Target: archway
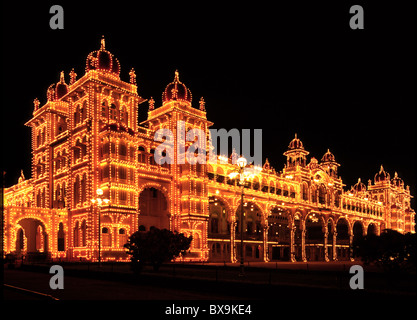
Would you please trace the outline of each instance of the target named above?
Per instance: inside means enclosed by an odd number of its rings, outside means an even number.
[[[143,189],[139,196],[139,225],[144,227],[147,232],[151,226],[161,229],[170,229],[170,221],[168,207],[168,203],[166,198],[164,194],[160,190],[153,187],[148,187]]]
[[[269,255],[271,260],[283,260],[287,261],[290,260],[290,246],[291,238],[289,226],[288,213],[284,208],[278,206],[274,206],[270,211],[268,218],[268,241],[276,243],[270,246]]]
[[[349,228],[349,224],[347,220],[343,218],[341,218],[337,221],[336,228],[336,255],[338,260],[349,260],[350,258],[350,248],[349,244],[350,238]]]
[[[322,261],[325,259],[324,248],[324,228],[322,218],[315,213],[311,213],[306,217],[305,226],[306,231],[305,236],[305,252],[307,261]]]
[[[263,239],[263,215],[261,209],[256,203],[249,201],[243,203],[243,236],[244,242],[243,252],[245,260],[251,261],[259,260],[263,260],[263,252],[264,248],[261,242]],[[236,213],[236,227],[235,231],[237,240],[241,239],[241,216],[241,207],[239,203]],[[240,257],[240,241],[238,241],[236,247],[238,253],[236,257]]]
[[[25,253],[24,250],[26,250],[26,253],[48,253],[48,235],[45,226],[42,221],[34,218],[24,218],[17,223],[22,227],[17,230],[16,249],[17,253]]]
[[[230,261],[230,254],[233,247],[230,242],[231,238],[231,224],[228,207],[226,203],[222,199],[217,196],[209,196],[209,214],[208,233],[209,249],[210,247],[209,257],[211,261]]]
[[[373,222],[369,223],[367,230],[367,236],[372,235],[376,236],[378,234],[377,230],[377,226],[373,223],[371,223]]]

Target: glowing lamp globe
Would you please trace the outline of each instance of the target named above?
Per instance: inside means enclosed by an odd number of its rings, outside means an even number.
[[[241,157],[237,159],[237,165],[241,168],[245,167],[247,164],[247,160],[243,157]]]

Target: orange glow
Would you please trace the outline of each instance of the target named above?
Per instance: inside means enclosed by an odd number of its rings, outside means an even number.
[[[186,129],[199,128],[207,134],[206,151],[210,148],[208,128],[213,124],[206,117],[206,103],[202,97],[197,108],[193,107],[191,91],[179,79],[179,72],[175,71],[173,80],[165,89],[161,106],[157,106],[153,98],[149,99],[148,119],[138,125],[138,110],[146,100],[138,95],[135,70],[131,69],[128,83],[120,79],[120,63],[105,47],[104,37],[99,50],[89,53],[84,74],[81,78],[71,69],[69,85],[65,81],[65,74],[61,73],[59,81],[48,88],[46,102],[42,105],[38,99],[34,100],[33,117],[25,124],[32,129],[32,170],[30,179],[26,179],[22,172],[17,184],[5,190],[5,253],[47,252],[55,259],[98,261],[99,232],[101,232],[101,260],[128,261],[123,246],[129,236],[138,230],[149,230],[150,226],[165,227],[194,237],[185,261],[237,261],[239,256],[238,225],[241,187],[235,179],[237,166],[232,163],[232,157],[219,156],[217,163],[159,165],[154,162],[153,153],[158,144],[154,140],[154,133],[161,128],[169,129],[174,135],[174,159],[177,159],[177,121],[184,121]],[[396,173],[393,179],[381,168],[367,187],[360,181],[347,191],[337,172],[339,165],[328,149],[320,162],[313,157],[307,164],[308,152],[299,138],[295,136],[284,155],[288,161],[282,171],[278,173],[266,160],[264,166],[253,168],[256,173],[245,187],[245,250],[248,260],[268,261],[288,250],[289,259],[295,262],[298,252],[303,261],[312,257],[314,252],[325,260],[337,259],[339,253],[351,243],[355,228],[363,228],[365,234],[371,229],[378,233],[387,227],[404,233],[415,231],[414,211],[410,206],[410,191]],[[343,220],[346,225],[346,239],[338,243],[338,223]],[[319,231],[320,238],[313,249],[313,241],[306,232],[309,227]],[[99,208],[94,200],[97,196],[96,190],[101,190],[99,195],[104,199]],[[99,210],[101,214],[99,231]]]

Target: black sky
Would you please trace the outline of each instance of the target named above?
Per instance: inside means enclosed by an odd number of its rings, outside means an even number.
[[[10,2],[2,4],[2,165],[6,171],[6,186],[16,183],[21,169],[30,178],[30,130],[23,125],[31,116],[35,96],[45,103],[47,86],[59,80],[60,70],[65,71],[67,83],[69,71],[74,68],[79,77],[84,74],[85,60],[89,52],[98,49],[101,36],[105,36],[107,49],[117,57],[121,64],[121,78],[128,82],[131,67],[136,69],[139,95],[145,98],[153,97],[160,106],[162,91],[173,78],[175,69],[179,70],[181,79],[191,90],[195,107],[202,95],[205,99],[208,119],[213,122],[215,128],[263,128],[263,155],[280,172],[286,159],[282,155],[296,132],[311,156],[321,159],[328,147],[341,165],[339,173],[349,188],[359,177],[365,182],[373,177],[381,165],[393,176],[395,170],[411,188],[412,194],[416,195],[415,87],[415,16],[412,1],[376,1],[372,4],[333,1],[323,2],[237,2],[233,5],[213,2],[196,2],[192,5],[175,2],[170,4],[120,1],[108,2],[40,2],[26,4]],[[365,30],[349,29],[349,8],[355,4],[362,4],[365,14]],[[49,9],[55,3],[64,7],[64,30],[50,30],[49,25]],[[148,104],[143,104],[141,114],[146,114]]]

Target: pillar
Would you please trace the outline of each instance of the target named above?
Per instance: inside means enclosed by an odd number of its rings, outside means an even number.
[[[230,258],[232,263],[233,263],[237,262],[236,253],[235,237],[236,223],[237,223],[236,221],[232,221],[231,224],[230,231]]]
[[[327,263],[329,261],[328,252],[327,243],[328,245],[328,228],[326,225],[324,228],[324,259]]]
[[[333,251],[332,249],[333,253],[333,261],[337,261],[338,260],[337,257],[337,252],[336,248],[337,240],[337,236],[336,227],[333,233],[333,241],[332,245]]]
[[[296,261],[295,257],[294,244],[295,226],[294,223],[291,227],[290,234],[290,260],[291,262],[295,262]]]
[[[306,231],[304,226],[303,229],[301,231],[302,236],[301,241],[301,257],[303,262],[307,262],[305,250],[305,237]]]
[[[269,256],[268,237],[268,229],[269,229],[268,225],[267,225],[263,227],[263,260],[264,262],[268,262],[270,261]]]

